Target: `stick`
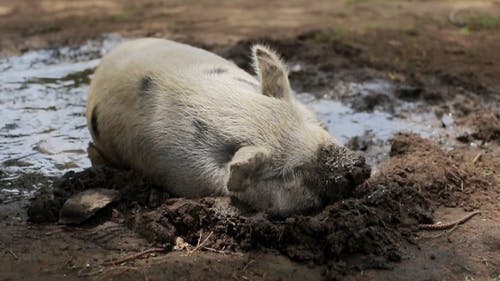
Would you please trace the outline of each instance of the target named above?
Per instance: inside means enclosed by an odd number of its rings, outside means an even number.
[[[483,152],[480,152],[473,158],[472,163],[474,164],[480,159],[483,154]]]
[[[7,250],[17,261],[18,257],[12,250],[8,249]]]
[[[246,270],[250,264],[254,263],[256,261],[252,259],[253,260],[251,260],[244,266],[242,270],[243,272],[246,271]]]
[[[190,250],[188,251],[188,255],[190,255],[195,252],[197,251],[202,247],[203,247],[205,243],[206,243],[213,233],[214,232],[210,232],[204,240],[200,244],[200,242],[202,235],[202,231],[200,231],[200,235],[199,237],[197,246],[192,250]]]
[[[128,261],[136,259],[144,255],[157,252],[165,252],[165,248],[151,248],[140,252],[129,255],[121,259],[108,261],[103,262],[102,265],[118,265]]]
[[[420,230],[425,230],[434,231],[445,230],[450,229],[460,224],[463,224],[476,215],[482,213],[479,211],[475,211],[468,214],[462,218],[456,221],[449,223],[439,224],[441,223],[435,224],[420,224],[419,227]]]
[[[220,254],[229,255],[239,256],[243,256],[243,254],[241,253],[229,251],[219,250],[209,247],[203,246],[202,249],[212,252]]]

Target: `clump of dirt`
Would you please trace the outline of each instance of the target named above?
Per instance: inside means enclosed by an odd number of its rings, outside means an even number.
[[[430,221],[429,203],[422,197],[410,190],[391,192],[381,186],[372,194],[364,198],[352,198],[328,206],[316,215],[294,215],[284,219],[274,219],[260,213],[243,216],[229,206],[220,203],[220,199],[208,198],[198,200],[170,199],[158,209],[136,213],[129,222],[130,227],[139,231],[148,238],[159,243],[173,243],[176,237],[180,236],[186,241],[194,245],[199,238],[200,233],[214,233],[204,246],[221,250],[247,250],[267,248],[277,250],[294,260],[303,262],[310,261],[320,265],[330,260],[338,260],[347,255],[356,253],[371,254],[397,260],[399,254],[395,242],[403,236],[410,236],[411,230],[419,221]],[[404,199],[412,199],[409,208],[413,214],[393,212],[398,206],[398,202]],[[400,224],[404,222],[403,230],[394,231],[392,224]],[[383,212],[379,208],[388,209]]]
[[[473,129],[473,133],[464,135],[459,137],[459,140],[466,142],[469,142],[471,138],[481,140],[485,142],[496,141],[494,142],[500,143],[500,119],[497,115],[492,112],[478,112],[470,114],[468,117],[463,118],[456,123]]]
[[[43,223],[56,222],[59,217],[59,211],[66,200],[75,194],[83,190],[99,188],[120,190],[123,198],[122,201],[127,202],[139,202],[145,205],[158,205],[158,202],[150,202],[158,199],[151,198],[151,190],[157,189],[149,180],[132,171],[119,170],[102,166],[104,167],[89,168],[77,173],[73,171],[68,172],[55,181],[53,185],[45,185],[31,203],[28,211],[29,221],[36,223]]]
[[[440,149],[436,144],[429,140],[424,139],[414,134],[399,134],[394,137],[390,153],[392,157],[387,162],[383,163],[380,172],[369,180],[368,186],[376,186],[380,184],[386,185],[396,189],[403,188],[410,188],[421,193],[433,202],[449,207],[464,206],[470,207],[471,202],[469,201],[470,195],[477,189],[485,189],[489,187],[491,181],[486,178],[472,165],[465,162],[460,162],[454,159],[451,154]]]

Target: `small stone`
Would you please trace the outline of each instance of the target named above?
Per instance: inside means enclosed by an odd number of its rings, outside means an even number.
[[[118,200],[121,194],[117,190],[105,189],[89,189],[72,196],[64,204],[59,213],[59,224],[79,224],[90,218],[97,212],[105,207],[109,204]]]

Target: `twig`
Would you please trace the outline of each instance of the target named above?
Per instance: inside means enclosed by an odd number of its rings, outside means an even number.
[[[188,250],[188,253],[186,254],[190,255],[195,252],[199,250],[200,248],[204,246],[205,242],[206,243],[213,233],[213,231],[209,233],[205,239],[200,243],[202,236],[202,231],[200,231],[200,234],[197,245],[193,250]]]
[[[200,231],[196,246],[195,245],[195,249],[197,247],[199,247],[203,234],[203,229],[200,229]]]
[[[203,246],[203,249],[211,252],[222,254],[229,254],[229,253],[223,250],[219,250],[209,247]]]
[[[420,224],[419,227],[420,230],[427,230],[432,231],[447,230],[455,227],[466,222],[474,216],[482,213],[479,211],[475,211],[468,214],[462,218],[454,222],[441,224],[442,223],[434,224]]]
[[[253,259],[251,260],[244,266],[242,270],[243,272],[246,271],[246,270],[250,264],[254,263],[256,261]]]
[[[243,254],[236,252],[227,251],[214,249],[214,248],[203,246],[202,249],[212,252],[220,254],[231,255],[239,256],[243,256]]]
[[[8,249],[7,250],[14,258],[15,259],[16,259],[17,261],[18,257],[12,250]]]
[[[152,248],[142,251],[141,252],[132,254],[125,257],[124,258],[113,261],[113,260],[103,262],[102,265],[118,265],[128,261],[136,259],[147,254],[158,252],[165,252],[165,248],[163,247],[161,248]]]
[[[482,151],[480,152],[473,158],[472,163],[475,164],[476,164],[477,161],[482,157],[483,153]]]

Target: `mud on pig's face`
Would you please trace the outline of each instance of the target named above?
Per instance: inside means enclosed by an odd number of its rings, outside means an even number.
[[[344,198],[350,195],[353,190],[360,184],[370,177],[371,169],[365,162],[364,157],[350,150],[343,146],[335,144],[331,144],[320,147],[318,151],[317,160],[313,165],[314,172],[312,172],[307,185],[317,193],[322,199],[322,204],[327,204]]]
[[[363,157],[340,145],[332,143],[328,145],[320,146],[315,155],[299,165],[284,168],[276,159],[264,152],[250,153],[252,157],[245,161],[247,165],[232,168],[232,177],[229,182],[229,190],[234,191],[233,195],[257,209],[276,215],[283,216],[293,213],[316,210],[332,202],[348,197],[356,186],[365,181],[370,175],[370,167],[366,165]],[[251,167],[248,171],[246,167]]]

